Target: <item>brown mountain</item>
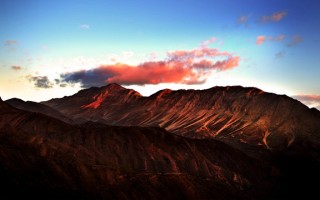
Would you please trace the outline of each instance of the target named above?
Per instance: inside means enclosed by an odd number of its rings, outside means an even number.
[[[275,194],[272,184],[278,180],[279,173],[276,168],[269,164],[249,157],[240,151],[213,139],[192,139],[173,135],[160,128],[126,127],[107,126],[107,125],[90,122],[80,125],[71,125],[42,114],[24,111],[14,108],[0,100],[0,186],[2,190],[0,197],[14,199],[20,197],[26,198],[57,199],[83,199],[213,199],[248,199]]]
[[[318,193],[316,182],[320,179],[320,137],[319,126],[320,112],[309,108],[297,101],[288,97],[267,93],[255,88],[231,87],[216,87],[206,90],[182,90],[176,91],[166,90],[160,91],[149,97],[144,97],[135,91],[124,88],[116,84],[111,84],[104,87],[84,89],[72,96],[51,100],[43,103],[73,120],[76,124],[67,123],[56,117],[45,115],[32,108],[31,112],[17,109],[0,100],[0,186],[3,196],[13,199],[17,197],[68,199],[215,199],[277,199],[310,198]]]
[[[55,110],[52,108],[43,104],[38,103],[30,101],[24,101],[20,99],[16,98],[11,98],[13,99],[6,100],[5,102],[14,107],[19,109],[32,112],[41,113],[48,116],[59,119],[67,123],[73,123],[73,121],[62,114],[59,111]]]
[[[267,93],[255,88],[246,88],[238,86],[232,87],[215,87],[205,90],[181,90],[175,91],[163,90],[145,98],[135,91],[124,88],[116,84],[111,84],[104,87],[84,89],[72,96],[52,100],[42,103],[51,107],[78,122],[96,121],[111,125],[154,127],[161,127],[172,133],[191,138],[214,138],[229,144],[254,156],[259,157],[258,151],[285,151],[289,148],[291,152],[301,153],[301,149],[308,149],[303,154],[319,157],[319,153],[316,149],[320,148],[320,112],[314,109],[310,109],[298,101],[286,96]],[[303,148],[311,146],[315,148]]]

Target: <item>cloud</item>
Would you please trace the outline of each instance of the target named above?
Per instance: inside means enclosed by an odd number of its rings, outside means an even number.
[[[296,99],[297,99],[306,105],[310,107],[314,107],[318,109],[319,111],[320,109],[320,95],[296,95],[292,97]]]
[[[257,45],[260,45],[264,42],[266,37],[262,35],[261,35],[257,37],[256,42]]]
[[[33,82],[35,87],[40,88],[52,88],[54,84],[49,80],[47,76],[33,76],[29,75],[25,77],[31,82]]]
[[[286,45],[289,47],[293,46],[303,41],[303,38],[302,37],[298,35],[294,35],[294,37],[293,35],[291,41]]]
[[[89,29],[90,29],[90,25],[86,24],[81,24],[80,27],[82,29],[86,29],[84,30]]]
[[[11,69],[17,71],[21,70],[23,68],[20,66],[11,66]]]
[[[279,59],[283,58],[285,56],[285,52],[283,51],[279,51],[281,52],[277,52],[275,55],[276,58]]]
[[[271,36],[267,36],[261,35],[256,38],[256,44],[259,45],[263,44],[266,41],[270,41],[277,42],[282,41],[284,40],[286,36],[283,34],[281,34],[275,37]]]
[[[285,11],[279,11],[281,12],[276,12],[269,16],[262,16],[260,20],[262,21],[260,22],[276,22],[280,21],[286,16],[287,16],[288,13]]]
[[[238,17],[236,21],[236,24],[239,25],[245,25],[243,26],[248,27],[248,23],[249,19],[251,16],[252,15],[242,15]]]
[[[248,15],[243,15],[239,17],[238,16],[237,23],[242,24],[246,23],[248,21],[250,16]]]
[[[209,38],[211,39],[202,42],[201,45],[203,47],[205,47],[211,44],[216,41],[216,38],[214,37]]]
[[[16,40],[6,40],[4,43],[5,46],[9,46],[18,45],[18,41]]]
[[[212,71],[224,71],[229,70],[239,65],[240,57],[234,55],[228,52],[222,52],[217,49],[205,47],[192,50],[182,50],[167,52],[167,58],[162,61],[153,61],[145,62],[135,66],[119,63],[112,65],[102,65],[96,68],[89,70],[83,70],[62,74],[61,75],[61,83],[81,83],[82,87],[102,86],[108,83],[112,83],[114,82],[125,85],[141,85],[148,84],[171,83],[196,84],[200,84],[206,81],[206,79]]]
[[[4,42],[4,47],[5,45],[7,49],[11,51],[15,51],[19,43],[17,40],[7,40],[5,41]]]

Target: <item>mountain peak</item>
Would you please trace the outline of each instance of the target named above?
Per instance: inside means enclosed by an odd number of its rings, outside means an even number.
[[[123,90],[127,88],[125,88],[120,85],[116,83],[111,83],[101,88],[106,88],[110,90]]]

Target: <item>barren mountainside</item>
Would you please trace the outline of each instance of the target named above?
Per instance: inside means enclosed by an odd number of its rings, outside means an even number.
[[[267,93],[255,88],[231,87],[216,87],[205,90],[163,90],[145,98],[135,91],[116,84],[110,84],[104,87],[84,89],[71,96],[40,103],[22,101],[14,98],[4,103],[0,98],[0,186],[3,190],[0,198],[67,199],[275,199],[310,198],[318,193],[316,182],[320,179],[320,112],[314,109],[310,109],[298,101],[283,95]]]
[[[126,89],[116,84],[111,84],[104,87],[84,89],[72,96],[52,100],[42,103],[55,109],[67,116],[80,123],[87,121],[96,121],[111,125],[154,127],[161,127],[172,133],[190,138],[214,138],[223,141],[241,149],[251,146],[277,151],[282,151],[291,146],[295,148],[296,144],[320,147],[320,112],[315,109],[310,109],[298,101],[286,96],[267,93],[255,88],[246,88],[238,86],[228,87],[215,87],[205,90],[184,90],[172,91],[168,89],[160,91],[148,97],[144,97],[132,89]],[[319,153],[310,151],[310,155]]]

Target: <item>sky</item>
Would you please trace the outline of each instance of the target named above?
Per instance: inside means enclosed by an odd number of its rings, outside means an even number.
[[[101,86],[114,82],[135,90],[147,96],[161,89],[203,89],[216,86],[239,85],[250,87],[256,87],[268,92],[287,95],[298,99],[311,107],[320,108],[320,2],[316,0],[163,0],[57,0],[53,1],[33,0],[0,0],[0,82],[0,95],[3,100],[15,97],[38,102],[73,94],[81,89],[96,86]]]

